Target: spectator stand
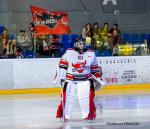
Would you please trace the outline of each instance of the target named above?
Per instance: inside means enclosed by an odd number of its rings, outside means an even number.
[[[67,35],[69,34],[63,34],[65,35],[61,35],[60,39],[61,47],[61,55],[69,48],[73,48],[74,41],[75,43],[76,41],[79,37],[79,35],[77,34],[73,34]]]
[[[144,40],[147,40],[150,34],[142,33],[141,34],[135,33],[129,34],[131,33],[125,33],[127,34],[123,34],[122,37],[123,41],[126,43],[127,43],[131,44],[134,52],[133,55],[137,56],[142,55],[146,54],[145,53],[146,47],[145,49],[146,46],[144,42]]]
[[[49,53],[50,57],[60,57],[61,55],[60,56],[61,52],[60,54],[61,48],[60,39],[60,35],[50,35],[49,38],[49,46],[48,44],[49,48]]]
[[[0,35],[2,35],[3,31],[5,28],[5,27],[0,25]]]

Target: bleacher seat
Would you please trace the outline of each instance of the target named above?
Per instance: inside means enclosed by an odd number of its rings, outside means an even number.
[[[127,33],[126,33],[122,35],[122,38],[124,42],[128,42],[131,43],[132,41],[132,39],[131,34]]]
[[[138,35],[140,34],[134,33],[130,36],[132,36],[132,42],[133,44],[137,44],[141,43],[140,40],[140,36]]]
[[[111,56],[112,54],[110,50],[104,50],[102,55],[105,56]]]
[[[79,35],[77,34],[71,34],[70,37],[71,42],[74,43],[78,38],[79,40]]]
[[[26,58],[33,58],[34,56],[34,52],[32,51],[25,51],[27,52],[23,53],[23,57]]]
[[[0,35],[2,35],[2,33],[5,28],[4,26],[0,26]]]
[[[61,35],[60,39],[61,37],[60,41],[61,45],[61,52],[64,53],[67,49],[72,47],[71,40],[70,39],[70,35],[66,34],[65,35]]]
[[[142,33],[141,35],[140,33],[140,37],[141,43],[145,42],[143,41],[148,38],[148,35],[146,33]]]
[[[61,37],[60,42],[64,43],[67,42],[67,43],[70,42],[70,35],[66,34],[62,35],[61,35],[60,39]]]
[[[150,42],[150,34],[149,35],[148,33],[147,38]]]
[[[94,50],[96,56],[100,56],[100,50]]]

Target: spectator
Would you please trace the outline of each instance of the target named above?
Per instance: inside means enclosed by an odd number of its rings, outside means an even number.
[[[147,42],[147,54],[150,55],[150,39],[148,39]]]
[[[112,47],[109,41],[109,37],[107,36],[105,36],[103,44],[104,46],[105,51],[106,50],[110,50],[110,52]]]
[[[49,50],[48,46],[48,42],[47,39],[44,39],[43,42],[43,51],[48,51]]]
[[[103,41],[107,35],[108,37],[109,28],[109,24],[106,22],[105,21],[103,28],[101,30],[101,34]]]
[[[57,35],[49,35],[49,53],[50,57],[58,57],[59,56],[60,46],[60,37]]]
[[[14,39],[10,40],[9,40],[7,44],[7,57],[10,58],[16,58],[15,52],[16,50],[16,40]]]
[[[96,21],[93,25],[92,32],[92,36],[97,35],[101,34],[100,33],[100,30],[99,25]]]
[[[31,51],[32,50],[31,39],[30,41],[29,37],[25,31],[26,30],[20,30],[20,32],[18,36],[17,37],[17,46],[21,48],[23,54],[24,54],[28,51]]]
[[[87,25],[82,29],[82,39],[85,40],[86,44],[86,46],[91,46],[92,38],[91,39],[92,35],[92,28],[90,23],[85,24]]]
[[[121,44],[121,40],[120,35],[118,31],[119,30],[113,30],[112,36],[113,40],[113,46],[115,46],[119,44],[120,42]]]
[[[149,55],[150,53],[150,40],[148,39],[146,39],[144,40],[145,48],[146,55]]]
[[[2,57],[3,53],[3,39],[1,35],[0,37],[0,57]]]
[[[93,24],[92,33],[93,42],[92,47],[94,49],[98,49],[100,46],[102,41],[101,37],[100,30],[98,23],[97,22]]]
[[[30,21],[29,28],[29,29],[31,32],[35,32],[35,26],[33,20],[31,23]]]
[[[82,39],[86,40],[84,39],[87,37],[91,37],[92,35],[92,28],[90,23],[85,24],[87,25],[82,29]]]
[[[119,49],[117,45],[115,46],[114,46],[112,55],[115,56],[119,56]]]
[[[118,31],[118,34],[120,34],[120,32],[118,24],[114,24],[113,27],[114,28],[111,28],[109,32],[112,34],[113,34],[113,31],[116,30]]]
[[[2,33],[2,47],[3,51],[2,49],[3,53],[2,51],[2,57],[5,58],[7,57],[7,46],[9,39],[8,29],[4,29]]]
[[[17,58],[23,58],[23,56],[21,52],[21,48],[17,46],[16,45],[15,56]]]

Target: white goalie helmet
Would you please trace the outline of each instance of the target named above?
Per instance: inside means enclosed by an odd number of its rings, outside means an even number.
[[[83,40],[79,40],[74,43],[74,48],[79,48],[77,49],[83,50],[85,47],[85,41]]]

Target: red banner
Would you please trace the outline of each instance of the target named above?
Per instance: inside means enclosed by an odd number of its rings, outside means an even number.
[[[40,8],[39,7],[31,6],[32,15],[32,19],[34,23],[35,27],[35,28],[37,35],[41,35],[58,34],[68,34],[70,33],[70,29],[68,25],[68,17],[67,13],[61,12],[55,12]]]

